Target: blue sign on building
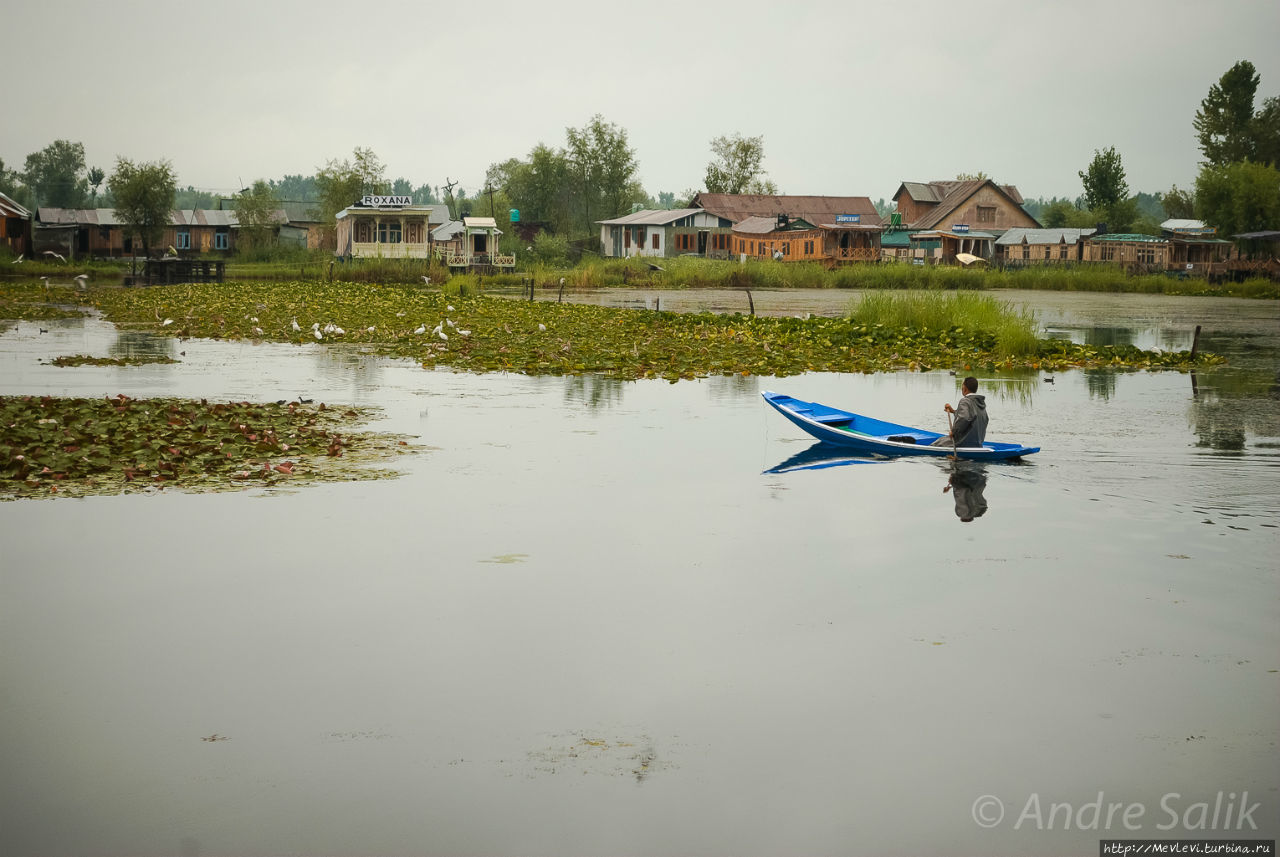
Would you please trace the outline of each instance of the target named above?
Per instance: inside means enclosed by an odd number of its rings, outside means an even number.
[[[953,224],[952,231],[956,233],[968,233],[971,227],[967,224]]]
[[[836,223],[850,223],[855,224],[860,223],[860,215],[854,214],[853,215],[847,214],[838,214],[836,217]]]

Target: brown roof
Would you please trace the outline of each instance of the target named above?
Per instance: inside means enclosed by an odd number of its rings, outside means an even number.
[[[932,229],[945,220],[984,186],[989,185],[1007,198],[1016,206],[1022,206],[1023,198],[1017,188],[1012,185],[999,185],[989,179],[983,180],[943,181],[930,182],[927,186],[919,183],[903,182],[895,199],[905,190],[913,199],[923,202],[932,201],[919,189],[928,187],[929,193],[936,197],[936,204],[909,226],[913,229]]]
[[[834,222],[838,214],[860,214],[863,223],[877,225],[882,223],[869,197],[801,196],[698,193],[689,206],[702,208],[711,214],[727,219],[736,224],[750,217],[775,217],[780,214],[801,218],[813,224]]]

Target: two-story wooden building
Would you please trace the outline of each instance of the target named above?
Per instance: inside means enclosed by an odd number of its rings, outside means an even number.
[[[1038,228],[1042,225],[1022,208],[1023,198],[1015,185],[999,185],[989,179],[921,182],[903,182],[893,197],[904,223],[912,229],[919,231],[941,228],[958,223],[968,224],[974,230],[999,232],[1016,227]]]
[[[0,191],[0,245],[6,248],[16,257],[32,252],[31,245],[31,215],[27,209],[5,194]]]

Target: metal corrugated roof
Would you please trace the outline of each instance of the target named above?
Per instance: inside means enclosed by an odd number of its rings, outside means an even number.
[[[714,194],[698,193],[690,203],[699,205],[709,213],[736,223],[753,216],[774,217],[781,214],[803,219],[810,223],[831,222],[839,215],[859,214],[867,225],[883,223],[869,197],[799,196],[746,194]]]
[[[1188,231],[1199,232],[1212,228],[1207,226],[1203,221],[1192,219],[1169,219],[1160,224],[1161,229],[1173,232],[1180,231]]]
[[[980,231],[960,232],[944,229],[934,229],[930,230],[913,231],[911,235],[912,240],[936,236],[943,236],[961,239],[969,238],[994,239],[996,236],[992,233]]]
[[[684,208],[682,209],[659,210],[646,209],[608,220],[596,221],[600,225],[651,225],[662,226],[683,218],[702,212],[702,208]]]
[[[497,229],[496,219],[493,217],[464,217],[463,221],[465,228],[490,229]]]
[[[30,212],[24,207],[7,195],[0,191],[0,216],[11,217],[17,217],[25,219],[30,217]]]
[[[1064,242],[1074,244],[1082,238],[1096,233],[1096,228],[1046,228],[1036,229],[1017,227],[1008,230],[995,241],[995,245],[1019,245],[1023,243],[1032,244],[1059,244]]]
[[[461,221],[449,220],[430,231],[432,240],[437,241],[449,241],[464,232],[464,225]]]
[[[902,182],[901,187],[913,201],[935,203],[940,202],[945,190],[940,194],[931,183],[909,182]]]
[[[734,232],[746,234],[766,234],[775,232],[800,231],[814,228],[813,224],[802,218],[795,217],[790,219],[787,225],[779,229],[777,216],[756,216],[744,219],[732,227]]]
[[[1169,243],[1168,240],[1160,237],[1143,234],[1129,233],[1108,233],[1108,234],[1092,236],[1089,240],[1094,241],[1124,242],[1131,243]]]

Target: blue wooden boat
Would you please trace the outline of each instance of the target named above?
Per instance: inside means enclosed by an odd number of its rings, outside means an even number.
[[[986,442],[980,447],[971,447],[931,446],[942,434],[875,419],[817,403],[802,401],[783,394],[765,391],[762,395],[766,402],[793,423],[809,434],[825,442],[861,452],[888,456],[919,455],[942,457],[956,456],[961,459],[990,461],[1015,459],[1038,452],[1040,448],[1011,443]]]

